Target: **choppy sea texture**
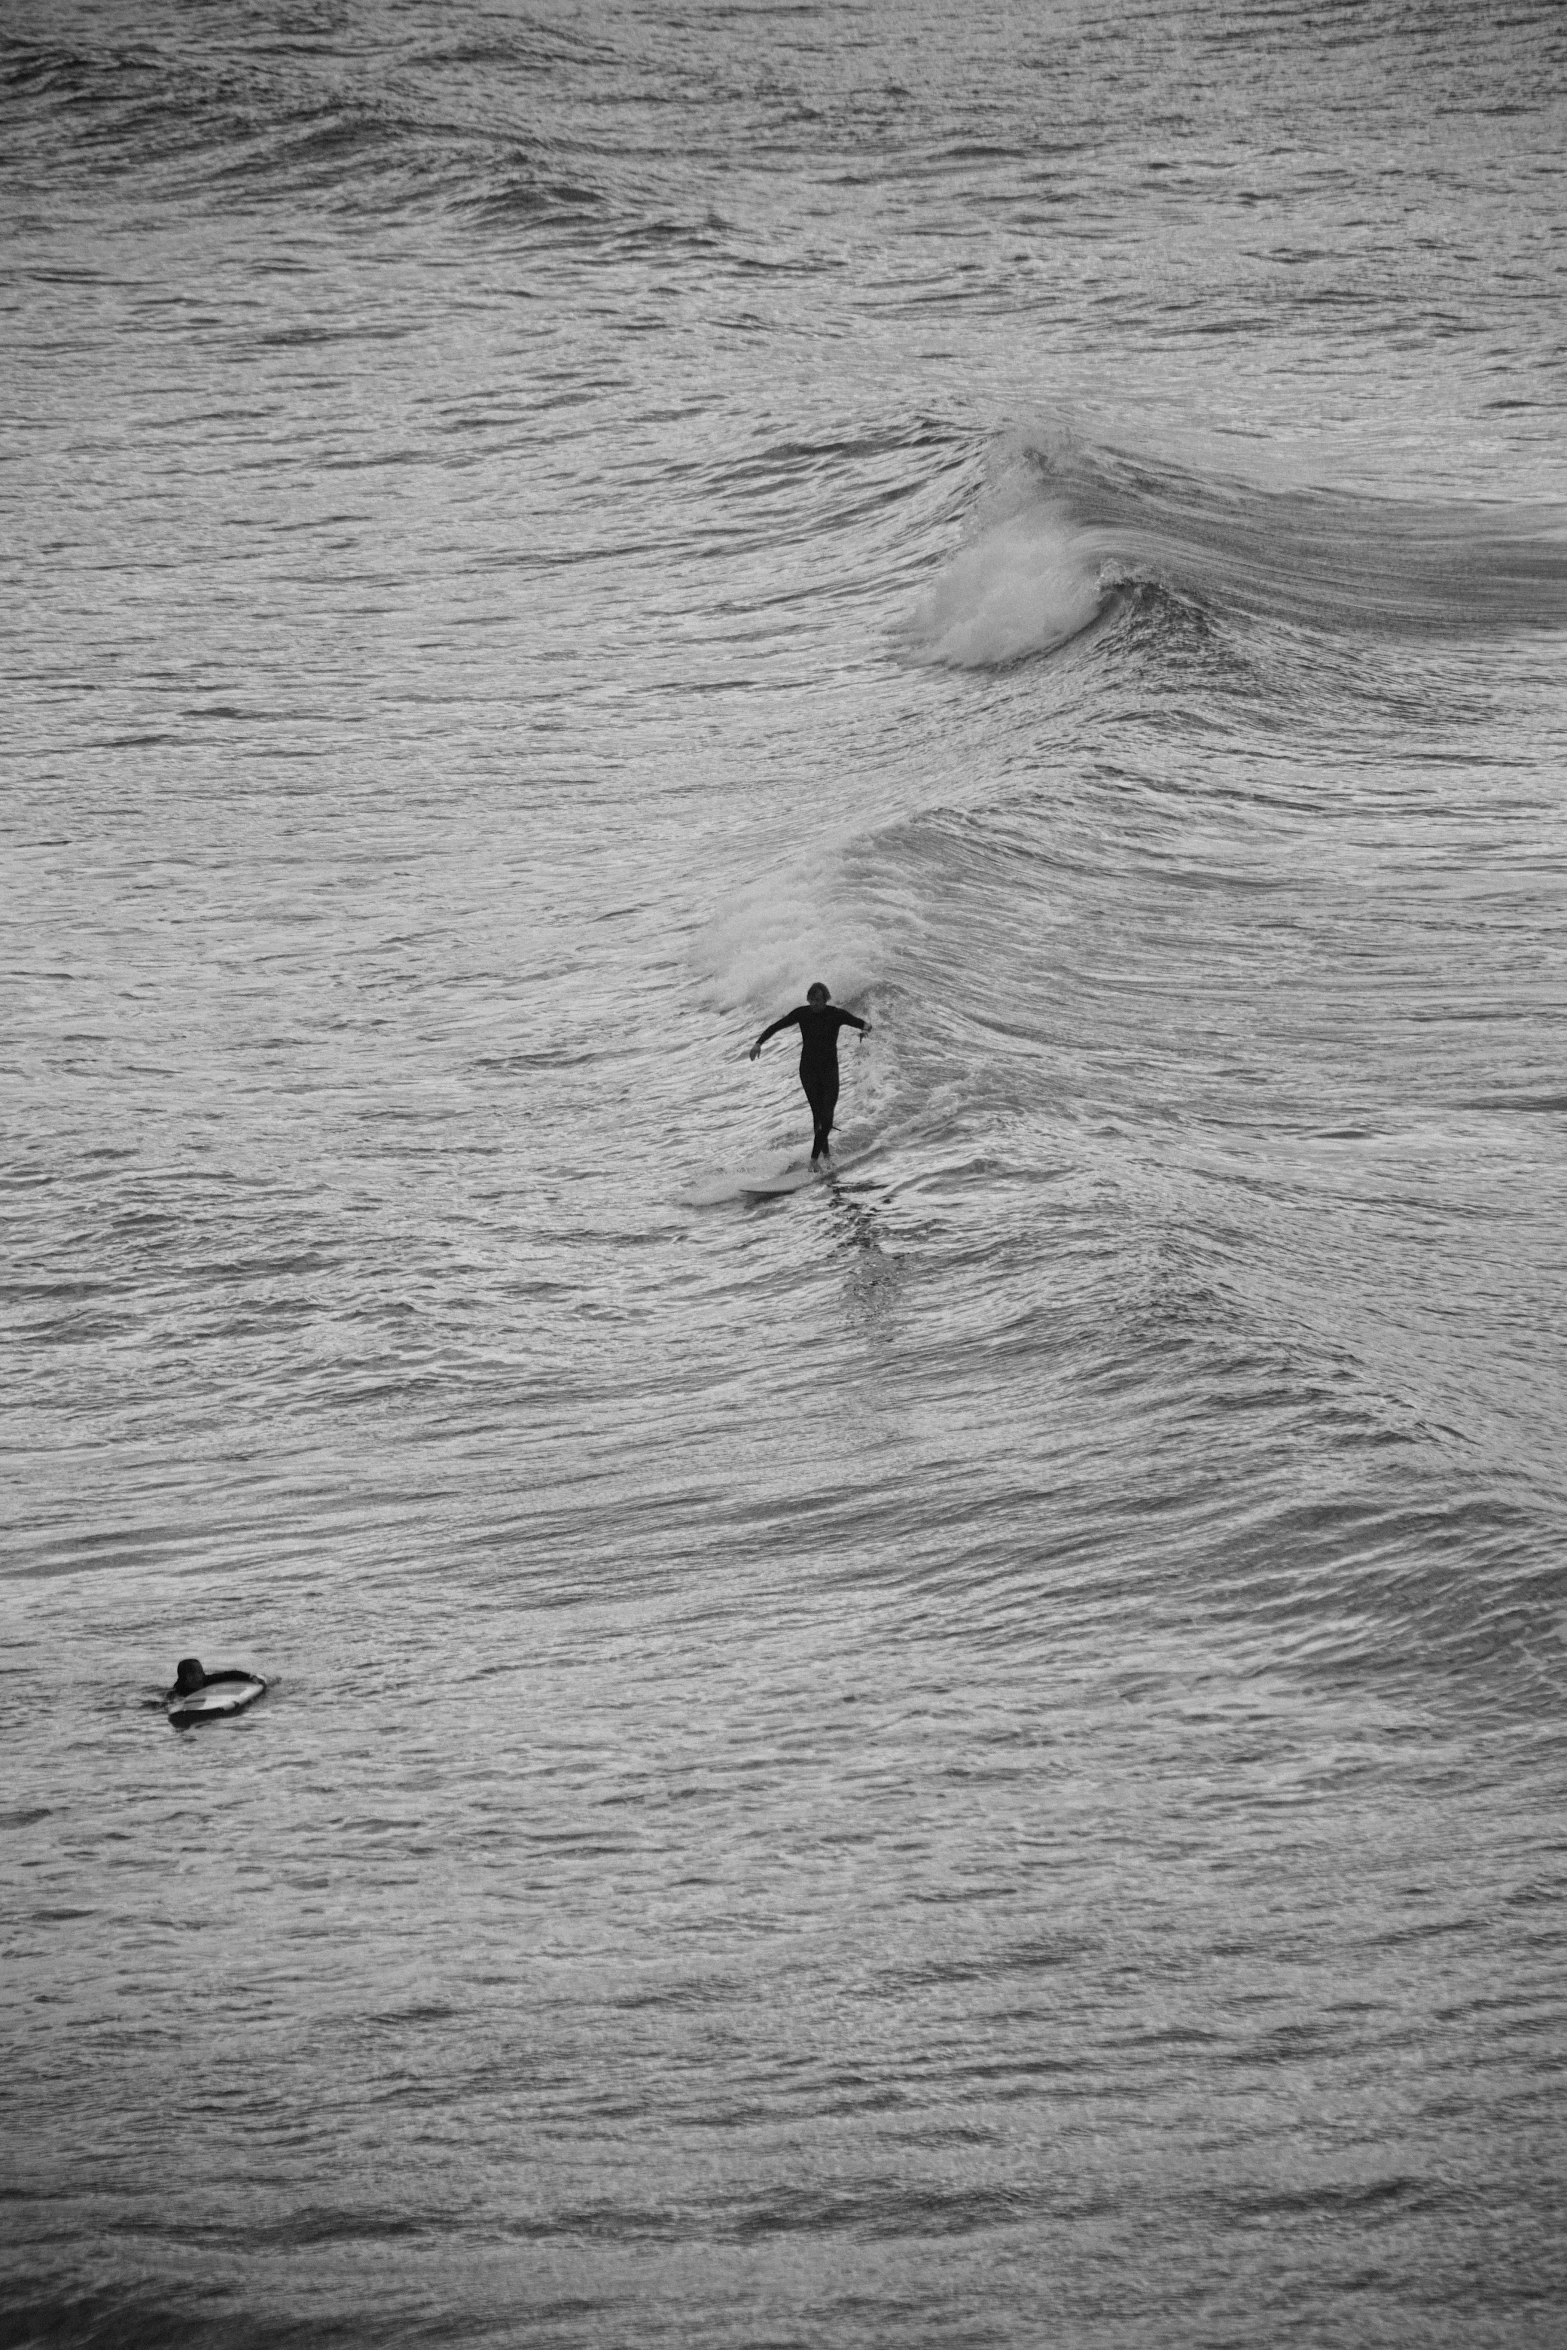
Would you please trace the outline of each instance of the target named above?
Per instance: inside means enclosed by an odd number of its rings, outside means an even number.
[[[1564,22],[1559,10],[836,7],[14,6],[0,35],[5,411],[6,1516],[1,1801],[5,2341],[160,2345],[197,2322],[245,2343],[920,2344],[1554,2346],[1562,2334],[1564,1654],[1562,1000],[1567,492],[1562,409]],[[755,1192],[809,1147],[787,1041],[745,1049],[818,976],[874,1025],[846,1048],[836,1175],[785,1198]],[[185,1653],[272,1678],[244,1720],[177,1737],[158,1697]]]

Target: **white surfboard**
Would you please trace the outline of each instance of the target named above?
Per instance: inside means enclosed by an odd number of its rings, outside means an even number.
[[[714,1206],[738,1201],[771,1199],[786,1196],[854,1169],[873,1155],[874,1143],[864,1143],[814,1162],[801,1158],[762,1160],[748,1169],[721,1170],[692,1184],[680,1195],[682,1204],[692,1207]]]
[[[267,1687],[266,1679],[249,1673],[232,1672],[210,1676],[200,1688],[186,1693],[171,1694],[166,1701],[167,1718],[177,1727],[191,1726],[198,1722],[229,1716],[243,1711],[263,1695]]]
[[[804,1188],[820,1179],[825,1170],[816,1165],[804,1168],[787,1170],[775,1176],[757,1175],[739,1178],[744,1196],[755,1199],[780,1197]]]
[[[759,1161],[750,1168],[718,1170],[692,1184],[682,1196],[686,1205],[695,1207],[720,1205],[750,1198],[776,1197],[804,1187],[813,1180],[814,1170],[806,1163],[779,1158]]]

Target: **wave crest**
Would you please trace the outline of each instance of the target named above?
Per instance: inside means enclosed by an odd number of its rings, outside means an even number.
[[[1000,666],[1053,649],[1089,627],[1104,608],[1109,592],[1094,545],[1060,509],[1046,505],[984,524],[916,608],[905,631],[910,644],[933,661],[961,667]]]
[[[1062,646],[1135,589],[1153,589],[1178,607],[1215,615],[1264,617],[1325,633],[1387,638],[1561,630],[1567,623],[1567,518],[1559,507],[1379,499],[1319,488],[1260,484],[1147,462],[1057,434],[1033,441],[1010,435],[996,451],[997,480],[981,501],[968,538],[904,624],[904,639],[926,658],[965,667],[1000,666]]]

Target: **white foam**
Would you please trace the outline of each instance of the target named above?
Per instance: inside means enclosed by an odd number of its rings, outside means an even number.
[[[734,893],[702,934],[698,953],[712,975],[713,998],[726,1010],[744,1005],[773,1019],[804,1000],[808,987],[818,979],[827,985],[835,1002],[852,1006],[880,973],[884,959],[873,921],[864,911],[838,903],[824,862],[815,869],[802,861],[767,868]]]
[[[1046,650],[1078,633],[1096,617],[1104,597],[1098,554],[1087,534],[1075,529],[1057,509],[1047,503],[984,523],[909,617],[906,640],[928,659],[963,667],[992,666]]]

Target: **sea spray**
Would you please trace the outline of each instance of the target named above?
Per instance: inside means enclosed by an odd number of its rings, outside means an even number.
[[[994,667],[1052,649],[1086,629],[1101,612],[1106,592],[1098,550],[1060,508],[1047,503],[982,524],[910,616],[906,641],[925,657],[954,667]]]
[[[734,893],[699,935],[697,952],[706,974],[705,996],[726,1011],[738,1006],[773,1018],[803,999],[809,984],[821,978],[839,1003],[856,1002],[885,966],[885,955],[874,918],[848,897],[834,853],[825,849],[763,870]]]

